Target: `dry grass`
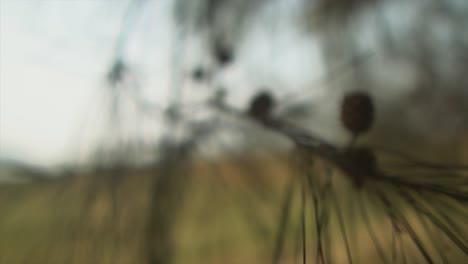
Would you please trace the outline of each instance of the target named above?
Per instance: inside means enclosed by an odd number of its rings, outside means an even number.
[[[157,169],[133,171],[118,178],[103,174],[86,175],[44,183],[0,186],[0,263],[18,264],[93,263],[125,264],[144,263],[144,239],[147,221],[152,179],[160,173]],[[248,158],[225,161],[198,161],[193,163],[188,172],[191,176],[179,217],[175,220],[177,228],[173,234],[176,251],[175,263],[271,263],[281,201],[284,189],[293,173],[288,158],[255,158]],[[300,209],[300,198],[297,194],[292,201],[290,224],[286,233],[286,244],[281,263],[295,263],[296,244]],[[360,250],[355,252],[357,259],[377,259],[374,246],[364,223],[347,224],[348,231],[353,230],[353,245]],[[330,234],[334,263],[348,263],[338,227]],[[307,208],[306,218],[310,234],[307,239],[307,245],[314,245],[313,211]],[[370,209],[369,213],[381,219],[375,234],[385,236],[384,228],[390,225],[389,221]],[[407,241],[407,252],[418,252],[405,233],[400,236]],[[416,214],[407,217],[419,229],[424,228],[416,224]],[[384,248],[391,248],[391,240],[387,239],[382,241]],[[311,248],[308,258],[314,260],[316,250]],[[462,259],[467,257],[454,252],[454,259]]]

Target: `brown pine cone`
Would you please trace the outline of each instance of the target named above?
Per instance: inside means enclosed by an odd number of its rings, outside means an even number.
[[[214,56],[217,62],[222,66],[224,66],[232,62],[234,58],[233,50],[226,45],[224,45],[218,42],[216,42],[214,46],[214,51],[213,49]]]
[[[268,92],[264,91],[256,94],[251,100],[249,108],[248,113],[251,117],[261,120],[265,120],[269,118],[271,114],[272,110],[274,106],[274,99],[272,95]]]
[[[201,81],[205,79],[207,74],[204,68],[199,66],[200,67],[196,67],[192,72],[192,78],[196,81]]]
[[[353,92],[344,96],[341,106],[341,121],[344,126],[347,129],[355,135],[366,132],[370,129],[373,123],[374,119],[374,106],[371,97],[367,93],[361,92]]]

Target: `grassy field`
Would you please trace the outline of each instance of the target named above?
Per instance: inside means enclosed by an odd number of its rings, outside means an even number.
[[[144,236],[152,182],[153,177],[158,175],[158,170],[154,170],[142,170],[124,174],[116,178],[106,173],[80,176],[48,182],[0,186],[0,263],[26,263],[30,264],[77,263],[143,263]],[[177,263],[230,263],[256,263],[258,257],[269,258],[270,245],[265,242],[271,240],[275,219],[278,209],[272,206],[277,198],[275,191],[281,182],[281,175],[288,176],[285,165],[268,161],[269,166],[255,166],[264,169],[256,175],[264,175],[250,179],[243,176],[238,162],[225,163],[221,166],[214,166],[208,162],[196,164],[190,168],[190,186],[186,188],[185,201],[178,217],[175,242],[177,250],[175,257]],[[266,179],[269,174],[277,175],[274,184],[267,184]],[[252,219],[256,219],[258,228],[252,228]],[[251,188],[255,184],[262,184],[261,188]]]
[[[97,173],[76,176],[49,182],[11,185],[0,185],[0,263],[17,264],[60,264],[64,263],[89,264],[124,264],[145,263],[146,249],[145,240],[153,179],[163,172],[157,169],[144,169],[123,174]],[[193,164],[186,173],[191,177],[186,177],[183,201],[177,209],[178,213],[173,220],[175,227],[173,234],[174,262],[179,263],[271,263],[272,255],[284,188],[293,174],[285,158],[267,159],[241,159],[221,162],[200,161]],[[373,242],[364,230],[364,223],[346,223],[347,230],[352,230],[353,247],[360,250],[355,252],[355,259],[376,259]],[[288,238],[282,263],[299,263],[293,255],[297,255],[297,235],[299,228],[300,195],[293,197],[292,217],[286,234]],[[330,235],[334,258],[333,263],[348,263],[344,247],[339,245],[339,231]],[[306,244],[313,248],[314,228],[312,210],[308,210],[306,216],[309,232]],[[408,242],[407,252],[417,252],[415,246]],[[455,252],[454,259],[462,259],[467,257]],[[382,228],[387,224],[383,219],[377,218]],[[310,249],[309,258],[313,259],[315,249]],[[390,241],[384,239],[385,246],[390,247]]]

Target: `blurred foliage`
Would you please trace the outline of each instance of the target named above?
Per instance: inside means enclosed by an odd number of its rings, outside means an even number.
[[[356,112],[355,104],[335,104],[335,123],[345,127],[350,142],[339,144],[308,128],[307,116],[315,113],[299,102],[278,113],[275,108],[287,99],[266,91],[257,91],[245,108],[229,105],[229,91],[237,87],[220,88],[219,73],[229,66],[240,63],[237,54],[259,12],[279,1],[255,0],[175,0],[173,8],[176,28],[171,70],[174,78],[165,107],[155,106],[147,101],[123,51],[128,39],[129,22],[145,2],[134,0],[131,4],[118,40],[116,54],[106,79],[105,102],[107,119],[102,143],[95,152],[93,167],[71,172],[67,178],[26,185],[0,186],[0,263],[19,263],[297,263],[300,257],[320,263],[363,263],[371,259],[376,263],[449,263],[466,261],[468,252],[466,220],[468,195],[466,168],[457,163],[466,161],[466,133],[468,129],[467,78],[465,71],[468,65],[468,5],[461,1],[367,1],[322,0],[301,2],[301,9],[295,14],[298,29],[317,38],[327,75],[339,77],[325,84],[328,91],[340,100],[346,92],[359,90],[367,105]],[[183,102],[184,45],[191,34],[202,38],[207,54],[215,62],[210,69],[196,68],[192,77],[211,88],[212,96],[203,102]],[[138,118],[147,115],[158,124],[162,135],[156,143],[143,142]],[[333,70],[347,61],[351,61],[345,74]],[[297,122],[288,119],[288,114],[301,116]],[[141,135],[131,137],[131,128]],[[128,120],[135,121],[134,127],[127,125]],[[354,125],[364,116],[362,124]]]

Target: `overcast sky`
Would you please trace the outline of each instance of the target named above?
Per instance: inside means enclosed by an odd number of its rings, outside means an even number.
[[[105,77],[116,55],[116,44],[130,0],[111,1],[105,0],[0,0],[0,158],[11,158],[44,165],[52,165],[73,161],[83,150],[92,148],[97,142],[90,138],[98,134],[96,123],[89,124],[89,119],[100,122],[105,114],[102,104],[106,89]],[[307,33],[298,26],[297,16],[302,7],[301,0],[270,0],[251,20],[246,34],[236,49],[235,63],[217,74],[217,81],[228,89],[230,103],[243,108],[255,92],[264,87],[272,88],[277,96],[307,90],[307,94],[301,92],[300,96],[319,106],[315,118],[317,131],[330,140],[341,138],[345,135],[339,124],[337,94],[316,80],[324,80],[325,73],[317,40],[312,32]],[[210,66],[202,40],[194,35],[188,35],[184,45],[175,45],[174,38],[176,31],[172,15],[171,0],[144,0],[131,24],[129,39],[121,54],[137,75],[143,86],[146,100],[167,106],[170,85],[173,80],[174,53],[179,55],[178,62],[183,66],[178,77],[184,82],[183,98],[186,102],[210,93],[205,87],[193,83],[188,77],[196,65]],[[403,96],[410,95],[416,86],[417,66],[408,64],[406,58],[385,55],[380,48],[374,15],[356,21],[356,38],[363,51],[370,51],[374,54],[369,62],[374,83],[371,88],[381,109],[386,106],[401,107]],[[446,138],[447,131],[460,131],[467,117],[462,113],[451,113],[450,105],[441,100],[425,103],[404,110],[406,122],[419,132],[438,131]],[[417,17],[425,17],[419,1],[388,1],[384,13],[397,42],[412,45],[415,37],[412,31]],[[460,33],[444,21],[444,16],[435,19],[434,24],[423,24],[428,34],[435,34],[441,42],[434,46],[444,57],[450,50],[452,55],[443,58],[449,66],[458,61],[458,50],[447,48],[451,37]],[[459,6],[458,10],[463,14],[463,1],[451,0]],[[346,58],[331,67],[348,64]],[[402,128],[404,120],[400,118],[398,128]],[[468,27],[458,27],[466,31]],[[346,89],[346,79],[342,86]]]
[[[105,85],[104,79],[115,55],[115,45],[124,15],[130,1],[116,1],[0,0],[0,157],[17,159],[45,165],[58,164],[72,160],[77,151],[76,142],[91,144],[81,141],[83,123],[91,111],[97,111],[98,96]],[[308,82],[321,74],[318,49],[309,38],[292,29],[293,18],[288,13],[294,12],[298,1],[290,1],[287,5],[274,2],[263,11],[251,28],[252,33],[236,56],[239,63],[221,75],[224,84],[238,88],[231,90],[231,99],[241,104],[255,91],[254,87],[279,85],[300,89]],[[147,89],[149,100],[167,102],[167,90],[170,80],[171,41],[174,31],[169,0],[147,1],[131,28],[131,39],[124,51],[125,59],[137,70]],[[200,42],[191,36],[185,51],[184,63],[188,66],[186,71],[204,60]],[[271,22],[275,23],[276,31],[272,34]],[[288,49],[292,44],[296,49]],[[312,68],[314,72],[306,71]]]
[[[77,131],[100,89],[104,87],[104,78],[115,52],[115,43],[128,1],[69,1],[1,0],[0,6],[0,155],[42,164],[59,163],[70,158],[73,152],[73,141],[77,141]],[[152,69],[163,70],[167,68],[165,58],[157,57],[151,50],[166,50],[170,28],[167,9],[163,7],[165,0],[151,5],[151,13],[144,16],[135,34],[148,34],[145,38],[129,48],[129,60],[138,60],[141,67],[151,63]],[[158,84],[165,85],[164,74],[159,75]]]

